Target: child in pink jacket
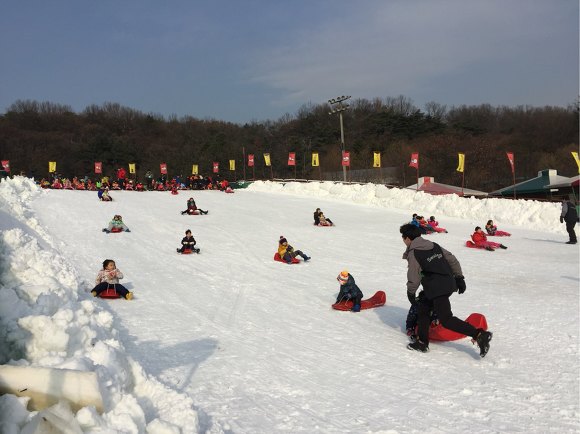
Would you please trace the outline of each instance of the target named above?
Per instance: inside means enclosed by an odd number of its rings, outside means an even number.
[[[429,222],[428,223],[432,228],[435,232],[442,233],[448,233],[448,231],[446,229],[439,227],[439,225],[438,221],[436,221],[434,216],[430,216]]]
[[[484,248],[489,251],[493,251],[497,248],[507,249],[507,247],[501,244],[494,242],[487,241],[487,237],[481,228],[481,227],[477,226],[474,232],[471,237],[473,241],[477,247]]]

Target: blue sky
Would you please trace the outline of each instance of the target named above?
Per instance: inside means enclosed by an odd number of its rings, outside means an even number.
[[[448,106],[466,104],[566,106],[578,99],[579,61],[578,0],[327,0],[259,0],[171,1],[149,0],[50,1],[26,0],[5,2],[0,8],[0,113],[20,98],[67,104],[80,113],[87,105],[114,102],[148,113],[218,119],[239,123],[277,119],[289,112],[292,116],[303,104],[318,104],[340,95],[370,99],[404,95],[421,108],[431,100]]]

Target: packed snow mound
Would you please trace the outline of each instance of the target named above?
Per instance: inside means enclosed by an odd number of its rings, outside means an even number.
[[[0,364],[92,371],[97,373],[106,411],[100,416],[92,407],[85,407],[76,414],[76,422],[86,431],[105,429],[109,432],[150,432],[167,433],[171,432],[192,433],[198,432],[197,413],[190,398],[166,387],[149,375],[127,355],[118,333],[112,313],[93,301],[92,296],[86,292],[93,286],[82,279],[66,258],[52,247],[53,243],[43,228],[39,226],[28,206],[31,199],[44,192],[25,176],[0,181],[0,344]],[[28,398],[16,398],[10,394],[0,397],[0,432],[5,427],[22,427],[35,422],[26,408]]]
[[[565,227],[558,223],[561,207],[559,203],[523,199],[517,200],[494,198],[478,199],[474,197],[462,197],[455,195],[431,195],[424,192],[398,188],[388,188],[382,185],[368,184],[355,184],[349,185],[331,182],[289,182],[255,181],[247,189],[253,191],[278,193],[308,197],[318,197],[332,200],[357,203],[392,209],[413,210],[427,218],[434,214],[440,221],[444,217],[456,218],[477,222],[482,228],[489,219],[493,220],[496,225],[501,226],[505,224],[524,227],[529,229],[560,233],[565,233]]]

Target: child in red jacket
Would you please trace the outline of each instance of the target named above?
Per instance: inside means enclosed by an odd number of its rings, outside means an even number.
[[[501,244],[494,242],[487,241],[487,237],[481,228],[481,227],[477,226],[474,232],[471,237],[473,241],[477,247],[484,248],[489,251],[493,251],[497,248],[507,249],[507,247]]]

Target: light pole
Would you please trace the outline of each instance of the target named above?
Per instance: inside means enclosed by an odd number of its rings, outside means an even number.
[[[331,106],[331,110],[328,115],[332,115],[337,113],[339,114],[341,137],[341,162],[342,160],[342,154],[345,150],[344,133],[343,121],[342,112],[348,109],[349,105],[342,102],[351,98],[351,96],[346,96],[341,96],[327,101]],[[344,182],[347,182],[346,166],[342,165]]]

